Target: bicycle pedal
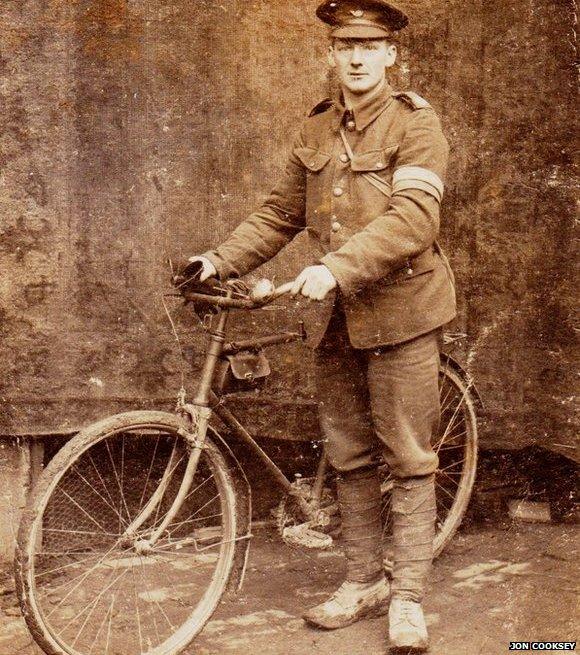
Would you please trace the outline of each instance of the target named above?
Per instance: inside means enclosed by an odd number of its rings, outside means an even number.
[[[314,530],[306,523],[297,525],[284,528],[282,535],[282,539],[287,545],[313,549],[330,549],[333,545],[333,539],[331,535]]]

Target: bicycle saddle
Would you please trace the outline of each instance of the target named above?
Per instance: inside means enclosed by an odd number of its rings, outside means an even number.
[[[171,281],[172,285],[182,293],[189,292],[207,293],[209,295],[214,295],[215,280],[208,280],[200,282],[199,277],[203,269],[202,263],[198,261],[181,263],[174,267],[172,262],[172,272]]]

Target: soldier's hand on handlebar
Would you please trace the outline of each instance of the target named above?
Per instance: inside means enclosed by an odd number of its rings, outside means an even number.
[[[211,261],[205,257],[201,256],[193,256],[188,259],[188,268],[190,268],[189,264],[194,264],[198,261],[201,268],[198,279],[201,283],[211,277],[217,277],[217,271],[215,267]]]
[[[329,269],[323,265],[308,266],[299,274],[295,280],[290,293],[294,296],[300,293],[304,296],[314,300],[323,300],[329,292],[337,286],[337,281]]]

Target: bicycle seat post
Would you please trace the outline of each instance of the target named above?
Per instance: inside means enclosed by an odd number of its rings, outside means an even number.
[[[193,400],[194,405],[202,407],[208,407],[210,398],[213,378],[218,361],[222,353],[225,340],[225,330],[229,313],[228,308],[222,308],[219,313],[219,320],[216,328],[210,331],[210,342],[207,351],[196,395]],[[227,294],[228,299],[232,296],[232,292],[230,289]]]

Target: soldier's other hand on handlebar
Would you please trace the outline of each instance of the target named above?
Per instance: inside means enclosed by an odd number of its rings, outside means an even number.
[[[198,280],[203,283],[206,280],[211,277],[217,277],[217,271],[215,267],[211,261],[205,257],[201,256],[193,256],[188,259],[189,264],[199,262],[202,268]]]
[[[300,293],[304,296],[314,300],[323,300],[329,292],[337,286],[337,281],[329,269],[323,265],[308,266],[299,274],[295,280],[290,293],[294,296]]]

